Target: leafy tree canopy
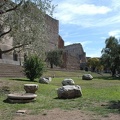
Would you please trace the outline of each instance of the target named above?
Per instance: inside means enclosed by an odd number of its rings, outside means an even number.
[[[90,58],[89,60],[88,58],[87,64],[91,69],[93,72],[96,71],[101,71],[103,69],[103,65],[102,67],[101,62],[99,58]]]
[[[113,77],[116,73],[117,70],[120,74],[120,41],[116,38],[112,36],[110,36],[110,37],[106,39],[105,43],[106,44],[104,49],[103,47],[102,53],[102,57],[101,57],[103,65],[106,67],[104,68],[109,68],[111,70],[112,74]]]
[[[25,50],[27,45],[27,48],[29,48],[30,52],[36,52],[40,55],[43,50],[40,49],[44,49],[45,42],[47,42],[47,34],[46,32],[47,26],[45,26],[45,19],[46,13],[50,15],[52,15],[54,9],[54,5],[52,5],[50,0],[10,0],[1,0],[0,3],[0,41],[3,41],[4,37],[9,34],[10,37],[13,37],[13,48],[12,48],[8,50],[1,50],[1,53],[5,53],[20,47],[21,48]]]
[[[51,50],[53,51],[49,51],[47,54],[46,61],[50,63],[51,68],[53,68],[53,65],[58,66],[60,66],[62,63],[62,52],[63,54],[62,50]]]

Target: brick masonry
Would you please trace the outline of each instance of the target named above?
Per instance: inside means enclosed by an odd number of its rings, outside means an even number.
[[[61,36],[59,36],[58,43],[58,49],[63,49],[64,47],[64,41]]]
[[[46,51],[52,50],[57,48],[58,49],[64,49],[63,62],[64,60],[63,67],[64,67],[68,69],[80,69],[80,65],[82,65],[84,67],[85,64],[83,63],[86,63],[86,54],[83,49],[82,45],[80,43],[78,44],[74,44],[66,46],[64,46],[64,41],[60,35],[59,34],[59,21],[47,15],[46,16],[45,22],[46,24],[46,29],[47,27],[46,31],[48,36],[48,43],[46,43]],[[3,43],[5,44],[0,43],[0,49],[4,49],[11,48],[12,46],[12,38],[8,39],[7,40],[8,36],[7,36]],[[12,64],[13,62],[14,64],[13,56],[13,52],[9,52],[11,53],[4,54],[2,57],[2,61],[5,63],[6,61],[3,60],[7,60],[7,64],[8,63],[12,61],[13,60]],[[20,63],[20,57],[18,60],[18,63]],[[18,53],[18,57],[20,56]],[[22,58],[23,60],[23,57]],[[15,62],[16,64],[16,61]]]
[[[68,69],[80,69],[82,67],[84,70],[86,63],[86,54],[83,49],[82,45],[79,43],[78,44],[74,44],[66,46],[65,45],[64,52],[65,50],[64,61],[65,61],[64,66]]]
[[[59,21],[47,15],[46,16],[46,28],[48,29],[46,29],[48,37],[48,43],[46,45],[47,49],[48,47],[47,51],[52,50],[56,48],[58,48],[59,34]]]
[[[58,42],[59,44],[61,40],[59,34],[59,21],[47,15],[46,14],[45,18],[47,37],[48,41],[45,46],[46,49],[44,50],[47,51],[52,50],[58,48]],[[13,38],[8,35],[10,34],[8,34],[4,36],[4,38],[0,43],[0,50],[6,50],[12,48]],[[8,61],[6,62],[11,64],[12,59],[13,61],[12,63],[14,64],[14,60],[13,60],[14,58],[14,53],[12,50],[11,52],[4,54],[0,55],[0,62],[6,63],[4,62]],[[21,56],[20,53],[19,53],[17,54],[19,63],[21,62],[20,60],[24,61],[23,60],[23,56],[24,56],[21,52]]]

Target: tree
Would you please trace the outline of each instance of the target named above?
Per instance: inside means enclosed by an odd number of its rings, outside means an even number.
[[[0,3],[0,41],[2,41],[6,35],[13,37],[13,46],[11,49],[5,50],[0,50],[1,54],[9,52],[17,48],[21,48],[25,51],[27,45],[27,48],[30,48],[29,51],[36,52],[40,55],[41,53],[39,52],[44,50],[40,50],[44,48],[45,42],[47,42],[47,35],[46,31],[47,27],[45,25],[45,19],[46,13],[50,15],[52,15],[54,7],[55,6],[51,5],[51,1],[49,0],[1,0]]]
[[[103,47],[102,53],[102,57],[101,55],[102,62],[105,67],[105,68],[109,68],[111,70],[112,76],[115,76],[116,72],[116,71],[120,72],[120,44],[118,40],[119,39],[114,38],[116,37],[111,36],[110,37],[106,39],[105,43],[106,45],[104,49]]]
[[[39,78],[43,73],[44,69],[44,65],[42,60],[36,55],[30,55],[32,56],[28,56],[24,62],[24,66],[23,64],[25,74],[27,78],[31,80],[32,81],[34,81],[34,79]]]
[[[104,68],[103,67],[100,62],[100,59],[96,58],[89,58],[87,62],[87,64],[91,69],[91,71],[95,72],[96,71],[100,71]]]
[[[53,68],[53,65],[58,66],[60,66],[62,63],[62,52],[63,54],[62,50],[51,50],[53,51],[49,51],[46,56],[46,61],[50,63],[50,67]]]

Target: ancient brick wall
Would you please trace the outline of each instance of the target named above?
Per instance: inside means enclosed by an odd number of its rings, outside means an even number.
[[[60,49],[64,48],[64,41],[61,36],[59,36],[58,43],[58,48]]]
[[[63,65],[62,67],[70,70],[71,69],[75,69],[73,70],[78,69],[76,70],[80,69],[80,63],[79,59],[78,59],[70,54],[69,54],[66,52],[64,52],[63,57],[63,62],[64,60]]]
[[[45,21],[46,25],[45,23],[47,36],[48,41],[49,42],[45,43],[45,49],[43,50],[47,51],[52,50],[56,48],[58,48],[59,34],[59,21],[47,15],[45,17]],[[13,38],[8,36],[10,35],[8,34],[6,35],[5,36],[2,42],[0,42],[0,50],[6,50],[12,48],[13,40]],[[11,63],[12,60],[13,62],[13,51],[10,52],[5,54],[2,54],[0,58],[1,63],[2,61],[6,62],[6,61],[10,63]],[[21,58],[23,61],[23,57],[21,54],[21,57],[18,53],[19,60],[18,58],[18,62]]]
[[[46,29],[48,40],[47,44],[46,42],[47,50],[47,51],[52,50],[56,48],[58,48],[58,47],[59,33],[58,35],[59,31],[59,21],[47,15],[46,16],[46,28],[48,29]]]
[[[86,54],[83,49],[82,45],[79,43],[78,44],[74,44],[66,46],[65,47],[66,56],[67,58],[65,62],[67,64],[65,65],[66,67],[67,68],[80,69],[81,66],[81,64],[84,69],[86,62]]]

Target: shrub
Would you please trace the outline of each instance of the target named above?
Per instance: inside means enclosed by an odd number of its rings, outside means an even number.
[[[34,79],[39,78],[43,73],[44,65],[42,60],[36,55],[30,55],[32,56],[28,56],[24,62],[24,67],[23,65],[24,69],[24,70],[26,77],[32,81],[34,81]]]
[[[46,57],[46,61],[50,63],[51,68],[53,68],[53,65],[57,66],[61,66],[62,64],[62,57],[63,51],[61,50],[53,50],[48,52]]]

